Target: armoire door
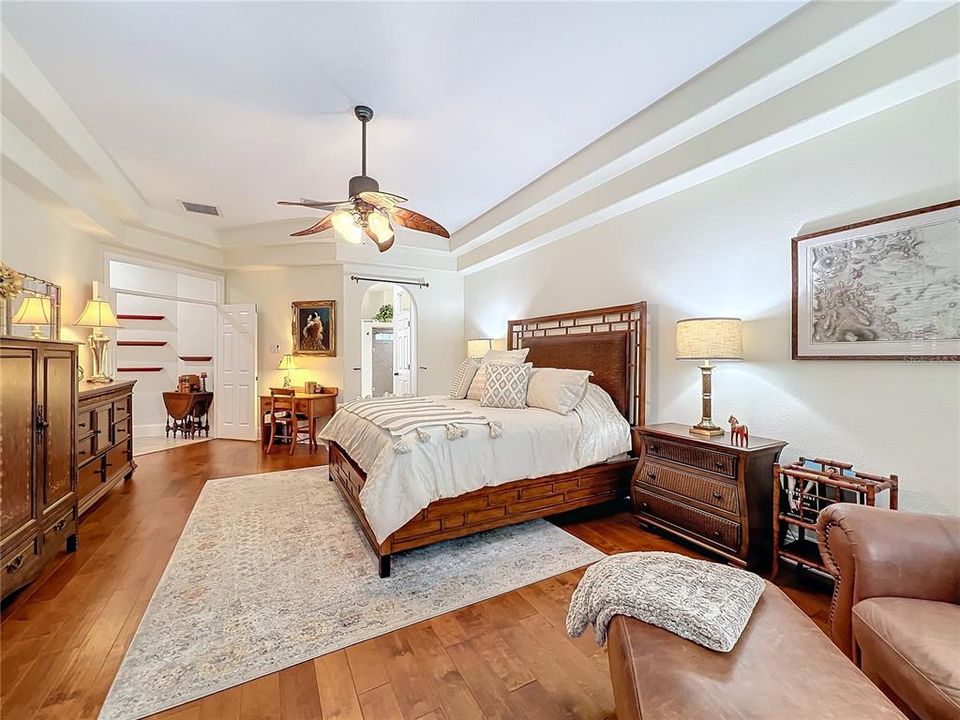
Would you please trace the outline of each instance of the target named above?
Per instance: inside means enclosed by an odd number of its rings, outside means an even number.
[[[65,350],[43,349],[40,355],[40,397],[38,405],[39,424],[42,430],[39,434],[42,470],[40,489],[43,514],[50,512],[74,491],[74,445],[75,421],[73,413],[76,384],[75,354]]]
[[[33,409],[34,398],[37,391],[37,352],[32,348],[6,347],[0,349],[0,425],[3,459],[0,469],[0,539],[6,541],[35,523],[38,515],[33,489],[33,468],[36,436]]]

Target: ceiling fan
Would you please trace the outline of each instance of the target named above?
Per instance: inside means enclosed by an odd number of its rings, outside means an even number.
[[[359,105],[354,108],[355,117],[362,123],[362,175],[351,177],[348,188],[349,200],[326,202],[306,200],[300,202],[278,201],[279,205],[299,206],[331,211],[312,227],[290,234],[296,237],[319,233],[332,227],[349,242],[356,244],[362,243],[364,234],[374,242],[382,253],[394,246],[395,234],[391,222],[415,230],[449,238],[449,232],[436,221],[409,209],[400,207],[407,199],[397,195],[380,191],[378,181],[366,175],[366,125],[373,117],[373,110],[367,106]]]

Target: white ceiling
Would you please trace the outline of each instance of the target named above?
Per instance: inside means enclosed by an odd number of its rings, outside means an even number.
[[[2,22],[153,207],[182,214],[177,198],[219,206],[224,218],[191,217],[221,227],[306,217],[310,213],[276,207],[277,199],[341,199],[349,176],[359,173],[359,126],[350,109],[357,103],[372,105],[377,115],[369,127],[368,173],[386,190],[407,196],[411,207],[456,230],[796,9],[801,2],[519,3],[326,3],[4,2]]]

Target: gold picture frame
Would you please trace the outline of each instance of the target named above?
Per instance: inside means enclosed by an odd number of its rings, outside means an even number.
[[[294,355],[308,355],[324,357],[336,357],[336,300],[315,300],[311,301],[292,301],[292,334]]]

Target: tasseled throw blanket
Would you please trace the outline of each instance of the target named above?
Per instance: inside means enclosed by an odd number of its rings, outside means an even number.
[[[579,637],[590,623],[594,624],[596,642],[605,645],[608,625],[615,615],[625,615],[657,626],[713,650],[727,652],[733,648],[745,627],[765,587],[763,579],[753,573],[721,564],[688,558],[674,553],[658,552],[634,552],[610,556],[588,568],[573,595],[566,622],[567,631],[573,637]]]
[[[412,451],[408,439],[414,437],[421,442],[428,442],[432,437],[426,428],[444,428],[444,436],[451,441],[466,436],[467,430],[463,425],[486,425],[491,438],[500,438],[502,430],[500,423],[468,410],[454,408],[428,398],[416,397],[386,397],[377,399],[358,400],[344,405],[342,409],[366,420],[389,432],[395,440],[394,452],[405,453]]]

